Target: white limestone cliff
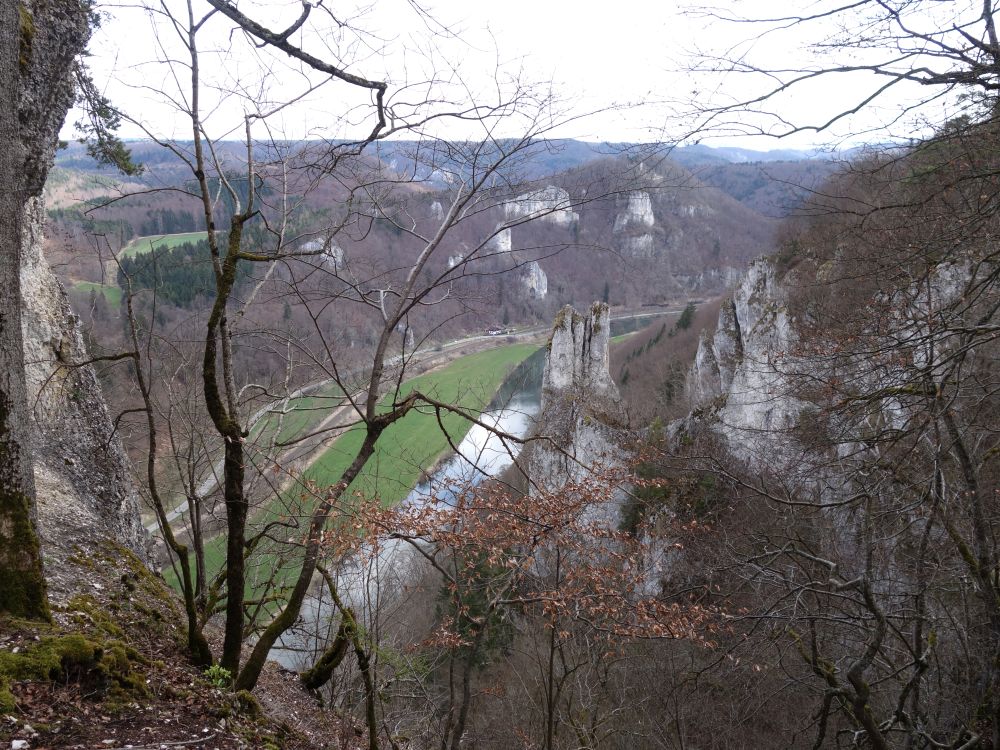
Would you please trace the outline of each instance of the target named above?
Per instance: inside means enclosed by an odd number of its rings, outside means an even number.
[[[552,185],[520,195],[504,204],[505,217],[508,222],[520,221],[526,219],[535,219],[550,222],[557,225],[566,227],[571,226],[579,220],[579,216],[572,208],[572,203],[569,193],[564,189]]]
[[[346,263],[346,255],[344,249],[335,243],[331,243],[325,250],[323,257],[325,263],[335,274],[344,268]]]
[[[587,315],[582,315],[567,304],[556,317],[549,345],[549,351],[543,376],[543,410],[547,400],[553,400],[557,394],[574,390],[597,396],[620,405],[621,397],[609,371],[610,314],[607,303],[595,303]]]
[[[610,316],[607,303],[595,303],[586,314],[579,314],[568,305],[559,312],[554,325],[543,377],[542,402],[537,432],[547,438],[533,444],[528,461],[528,475],[532,483],[532,494],[561,491],[567,486],[606,482],[606,473],[622,468],[626,459],[622,436],[626,420],[620,395],[609,371]],[[588,520],[607,526],[617,527],[625,494],[620,490],[610,489],[603,493],[603,499],[589,503],[585,512]]]
[[[531,298],[538,299],[543,299],[547,296],[548,288],[547,276],[538,262],[533,261],[528,264],[523,281],[526,291]]]
[[[345,250],[331,240],[325,241],[318,239],[312,239],[302,244],[299,249],[301,252],[314,254],[320,266],[335,274],[344,268],[346,263]]]
[[[22,318],[28,397],[32,410],[34,465],[39,528],[46,559],[64,557],[75,547],[100,538],[116,540],[145,559],[146,537],[139,515],[139,497],[128,460],[109,413],[83,341],[79,318],[72,312],[64,291],[43,256],[44,204],[39,197],[28,202],[23,229],[21,280],[23,304]],[[58,596],[60,586],[56,580],[52,592]]]
[[[650,194],[644,191],[633,191],[628,194],[623,208],[616,216],[613,232],[618,233],[628,230],[642,230],[651,228],[656,224]]]
[[[834,373],[825,371],[826,359],[802,354],[795,323],[788,310],[788,290],[776,276],[774,265],[768,259],[754,261],[728,301],[722,306],[715,332],[702,336],[687,379],[687,394],[694,414],[725,442],[729,452],[752,467],[779,469],[788,477],[796,474],[802,446],[797,446],[793,432],[810,403],[801,400],[802,383],[827,381]],[[934,269],[925,288],[913,288],[901,297],[913,301],[897,310],[898,323],[882,348],[897,348],[901,353],[898,366],[872,367],[864,350],[853,357],[845,352],[836,359],[839,377],[852,379],[853,387],[870,392],[886,392],[906,384],[913,365],[919,367],[925,346],[941,351],[954,344],[947,335],[935,336],[926,327],[926,310],[944,307],[960,296],[970,270],[959,265],[947,264]],[[903,423],[907,417],[895,399],[887,398],[878,401],[879,416],[888,424]],[[839,426],[843,436],[864,432],[864,424]]]
[[[512,249],[512,233],[510,228],[500,228],[502,225],[498,225],[498,232],[489,240],[486,246],[487,254],[509,254]]]
[[[788,314],[786,294],[775,278],[774,268],[769,261],[761,259],[752,264],[730,300],[723,304],[716,329],[712,335],[703,335],[687,379],[687,392],[693,409],[705,414],[713,430],[723,438],[730,452],[751,464],[773,462],[785,449],[784,433],[795,425],[803,406],[792,392],[792,351],[797,340]]]

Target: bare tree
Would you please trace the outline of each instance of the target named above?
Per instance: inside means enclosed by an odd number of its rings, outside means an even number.
[[[176,409],[164,380],[154,383],[158,355],[175,346],[158,333],[156,298],[138,286],[127,295],[139,406],[148,421],[147,485],[168,545],[177,563],[188,612],[190,646],[199,662],[209,659],[200,630],[220,608],[226,617],[221,661],[239,689],[253,689],[270,650],[296,621],[315,577],[331,521],[351,517],[355,502],[348,490],[360,476],[386,429],[419,407],[472,420],[476,415],[420,392],[404,393],[400,386],[417,362],[413,352],[437,327],[470,306],[470,282],[515,270],[558,248],[512,251],[495,240],[511,227],[571,210],[575,198],[563,197],[533,210],[505,210],[523,190],[518,167],[544,144],[537,142],[560,118],[550,93],[514,78],[500,83],[486,98],[475,98],[460,85],[435,94],[442,82],[434,77],[394,87],[349,72],[333,52],[314,55],[290,39],[312,40],[313,22],[334,23],[325,9],[304,4],[301,16],[282,32],[273,32],[224,1],[200,11],[193,2],[148,8],[159,29],[160,54],[175,74],[176,91],[166,93],[190,125],[191,141],[174,141],[123,112],[188,168],[192,180],[179,189],[199,201],[211,270],[210,307],[201,319],[200,394],[224,456],[207,464],[219,473],[218,487],[225,512],[226,564],[220,576],[207,575],[199,550],[202,513],[195,507],[192,517],[195,556],[170,527],[173,505],[158,489],[162,416]],[[254,432],[252,421],[267,404],[290,398],[289,378],[267,371],[259,382],[240,369],[249,359],[240,350],[272,351],[288,372],[297,357],[334,390],[339,419],[312,434],[281,440],[280,431]],[[363,122],[361,139],[296,142],[280,138],[278,120],[320,89],[334,85],[362,91],[369,99],[343,115]],[[282,460],[297,443],[319,440],[352,427],[364,436],[343,474],[325,487],[305,487],[306,501],[290,498]],[[219,38],[238,44],[244,34],[254,43],[244,47],[263,69],[267,89],[283,64],[293,69],[298,88],[279,97],[261,94],[249,81],[210,83],[205,59]],[[436,209],[408,185],[417,177],[395,172],[367,156],[367,147],[401,133],[414,140],[413,169],[446,176]],[[257,311],[276,298],[291,304],[308,326],[308,342],[260,317]],[[278,568],[270,568],[259,597],[246,597],[253,559],[265,546],[287,564],[282,588]],[[211,120],[233,96],[246,108],[236,129],[212,135]],[[338,242],[356,248],[369,236],[394,238],[399,246],[364,257],[346,255]],[[439,122],[447,118],[471,126],[476,140],[449,142],[438,135]],[[337,344],[349,319],[369,339],[362,357]],[[283,502],[288,510],[279,520],[265,512],[260,526],[251,523],[254,507]],[[182,484],[192,507],[200,503],[202,481],[189,475]],[[136,283],[142,265],[120,257],[123,283]],[[444,263],[458,234],[464,249],[456,261]],[[244,662],[243,646],[251,634],[257,639]],[[190,452],[190,446],[171,445],[171,454]],[[352,26],[340,24],[338,33],[356,34]],[[411,344],[416,325],[427,330]]]
[[[729,49],[705,53],[693,69],[696,91],[687,113],[694,115],[694,136],[761,135],[784,137],[808,132],[856,140],[867,134],[891,134],[905,138],[928,136],[929,129],[961,114],[976,118],[993,115],[1000,78],[1000,53],[995,22],[996,6],[989,0],[970,2],[929,2],[904,0],[825,1],[784,5],[781,13],[746,16],[728,9],[700,8],[690,12],[713,23],[714,39],[739,38]],[[703,92],[715,90],[721,76],[727,80],[724,92],[709,100]],[[809,112],[796,104],[796,97],[810,100]],[[775,49],[782,50],[782,60],[768,54]]]

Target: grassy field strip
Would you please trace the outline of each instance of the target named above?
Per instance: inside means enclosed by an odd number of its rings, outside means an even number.
[[[613,345],[617,344],[630,338],[641,331],[639,330],[634,331],[611,337],[608,342]]]
[[[250,432],[250,440],[257,444],[270,444],[275,429],[280,423],[280,430],[274,440],[279,443],[289,442],[306,434],[313,429],[334,409],[338,408],[346,403],[343,391],[337,383],[331,382],[308,394],[292,398],[277,408],[285,412],[281,414],[272,409],[254,424]]]
[[[81,281],[74,283],[72,289],[77,292],[88,293],[92,291],[103,295],[109,306],[116,309],[120,306],[123,294],[122,290],[117,286],[98,283]]]
[[[120,252],[120,257],[129,257],[147,253],[156,248],[172,248],[187,243],[194,243],[207,238],[207,231],[192,232],[162,235],[150,235],[137,238],[128,243]]]
[[[441,455],[450,451],[448,440],[440,431],[436,417],[431,409],[420,409],[388,428],[380,440],[378,450],[351,489],[363,491],[368,497],[378,495],[384,505],[390,506],[400,502],[417,483],[423,470],[432,466]],[[514,367],[539,348],[532,344],[515,344],[463,357],[438,370],[416,377],[404,383],[398,397],[404,398],[415,389],[434,398],[474,412],[483,410]],[[337,480],[360,446],[363,435],[361,429],[351,429],[320,456],[305,473],[303,478],[324,486]],[[459,415],[444,414],[441,421],[452,441],[458,444],[469,429],[469,423]],[[388,409],[394,397],[390,395],[382,399],[382,407]]]
[[[421,408],[387,429],[380,439],[374,456],[348,491],[349,497],[360,491],[370,498],[377,495],[384,506],[398,504],[420,480],[422,472],[451,450],[448,440],[441,432],[433,411]],[[404,383],[397,397],[403,398],[414,390],[474,412],[484,409],[512,369],[539,348],[534,344],[515,344],[462,357],[438,369],[416,377]],[[356,427],[348,430],[332,442],[303,473],[302,480],[315,482],[321,487],[335,482],[354,457],[363,439],[363,429]],[[288,507],[298,505],[303,484],[297,483],[283,498],[272,501],[255,515],[255,524],[262,524],[289,512]],[[221,535],[205,542],[206,565],[211,575],[221,569],[225,561],[225,538]],[[469,423],[458,415],[448,414],[441,419],[452,441],[457,445],[469,430]],[[265,553],[255,565],[262,575],[270,575],[281,563]],[[393,392],[380,401],[387,410],[396,396]],[[294,566],[282,569],[278,579],[287,580]],[[178,583],[170,569],[163,571],[171,585]],[[316,416],[326,413],[319,410],[305,413]]]

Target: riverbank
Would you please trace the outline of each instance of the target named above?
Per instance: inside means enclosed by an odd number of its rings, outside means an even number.
[[[377,497],[386,507],[400,503],[435,463],[451,454],[453,445],[459,444],[472,424],[460,415],[452,413],[436,414],[433,409],[422,407],[388,428],[378,443],[375,454],[344,497]],[[487,408],[513,369],[538,349],[537,344],[513,344],[467,355],[403,383],[399,391],[388,394],[381,400],[381,408],[388,409],[394,400],[401,399],[415,391],[477,415]],[[323,488],[338,480],[355,455],[363,439],[361,427],[352,427],[343,432],[300,474],[286,491],[257,510],[254,516],[254,527],[261,528],[270,523],[286,521],[293,529],[299,524],[296,520],[307,515]],[[248,591],[269,588],[286,580],[297,567],[291,553],[278,547],[288,547],[279,543],[260,553],[250,566],[253,571]],[[205,561],[210,581],[225,564],[225,536],[221,534],[205,542]],[[177,587],[176,578],[169,569],[164,572],[172,586]],[[349,514],[349,508],[343,508],[340,515]],[[320,488],[315,495],[310,488]]]

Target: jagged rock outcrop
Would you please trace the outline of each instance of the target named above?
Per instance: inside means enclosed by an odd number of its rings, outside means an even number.
[[[625,205],[616,217],[613,230],[616,233],[631,229],[638,229],[643,230],[651,228],[655,225],[655,218],[650,194],[644,191],[634,191],[628,194]]]
[[[782,458],[788,458],[785,473],[794,473],[797,452],[803,449],[791,434],[810,405],[799,393],[811,380],[827,382],[832,377],[822,357],[812,357],[803,352],[796,325],[789,312],[789,290],[778,277],[772,260],[758,259],[749,268],[730,299],[722,305],[716,329],[711,335],[703,334],[685,385],[692,410],[724,441],[729,452],[751,466],[781,467]],[[951,344],[948,337],[934,336],[924,325],[927,309],[939,309],[959,298],[970,270],[958,264],[941,264],[928,276],[926,290],[910,289],[903,297],[914,302],[897,311],[898,327],[879,345],[871,344],[872,351],[898,349],[900,362],[910,361],[910,365],[872,367],[865,351],[852,358],[844,352],[837,357],[842,377],[850,379],[856,389],[869,392],[888,392],[907,385],[907,367],[920,365],[924,347],[945,351]],[[884,398],[878,403],[879,418],[889,424],[907,419],[894,398]],[[842,425],[846,434],[864,429]],[[858,331],[870,338],[872,332]]]
[[[595,303],[587,315],[582,315],[569,306],[564,307],[558,314],[554,323],[543,378],[543,411],[547,401],[551,402],[568,393],[573,396],[586,395],[615,405],[616,410],[620,407],[621,399],[609,371],[610,315],[607,303]]]
[[[693,410],[708,416],[713,429],[724,439],[730,452],[748,462],[773,462],[777,452],[783,451],[783,433],[794,426],[803,406],[791,393],[791,355],[796,339],[788,312],[786,292],[776,280],[774,267],[769,260],[759,259],[752,264],[730,299],[723,304],[716,329],[712,335],[703,335],[687,379],[687,391]]]
[[[616,216],[612,232],[618,237],[623,255],[634,258],[653,259],[656,255],[656,245],[654,236],[649,232],[656,224],[651,195],[644,191],[634,191],[627,194],[623,204],[619,201],[620,209]]]
[[[90,358],[83,341],[78,318],[73,312],[61,286],[45,260],[42,250],[43,240],[44,208],[40,197],[29,201],[23,233],[21,278],[23,306],[22,317],[28,395],[33,427],[34,468],[39,524],[46,556],[57,556],[72,551],[73,546],[98,538],[111,538],[144,557],[146,537],[139,516],[139,499],[127,457],[112,422],[93,368],[85,364]]]
[[[544,299],[548,292],[548,285],[547,276],[538,262],[533,261],[528,264],[525,276],[523,280],[527,293],[531,298],[538,299]]]
[[[534,493],[559,491],[567,485],[602,481],[602,475],[622,467],[626,459],[623,436],[626,419],[621,397],[609,371],[610,314],[606,303],[595,303],[586,314],[580,314],[568,305],[559,312],[554,325],[543,377],[541,412],[537,422],[537,433],[547,438],[533,444],[528,461],[528,473]],[[614,492],[588,505],[589,520],[617,527],[624,494]]]
[[[505,215],[508,222],[535,219],[550,222],[560,226],[571,226],[579,220],[578,214],[572,210],[572,204],[569,193],[565,190],[556,186],[551,185],[520,195],[504,204]]]

